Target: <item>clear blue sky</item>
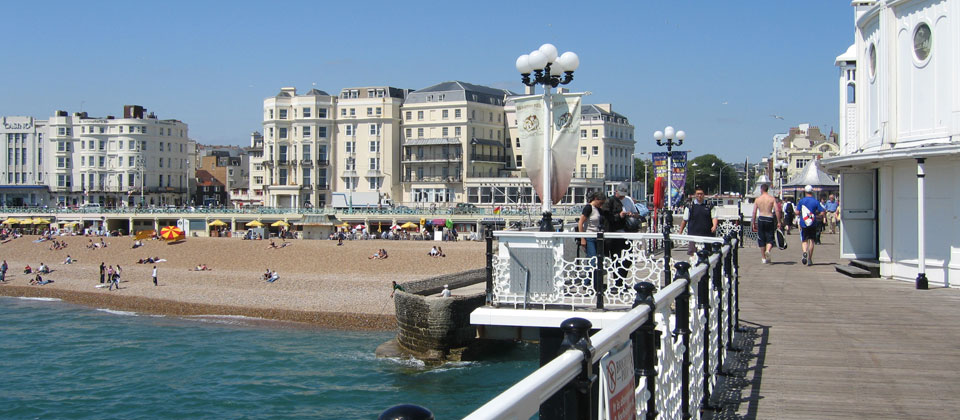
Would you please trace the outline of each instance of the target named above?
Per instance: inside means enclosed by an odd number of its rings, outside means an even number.
[[[189,124],[191,137],[203,144],[249,145],[249,132],[261,129],[262,100],[289,85],[302,92],[314,87],[335,95],[343,87],[377,85],[416,89],[454,79],[522,92],[514,61],[546,41],[579,54],[582,62],[570,89],[593,92],[587,103],[610,103],[636,127],[637,152],[657,151],[651,132],[670,124],[689,133],[683,148],[698,154],[713,153],[732,163],[769,154],[772,135],[806,121],[827,130],[838,125],[838,71],[832,62],[853,42],[853,11],[846,0],[776,1],[675,1],[609,2],[378,2],[218,2],[212,1],[116,2],[11,2],[4,5],[0,114],[48,118],[55,110],[88,111],[92,116],[121,115],[123,104],[140,104],[164,118],[176,118]],[[545,14],[533,7],[552,4],[559,9]]]

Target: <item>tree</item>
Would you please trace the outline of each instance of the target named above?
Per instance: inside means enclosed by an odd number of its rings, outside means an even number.
[[[713,154],[706,154],[687,161],[687,180],[685,190],[686,195],[692,195],[697,187],[703,188],[706,195],[714,195],[720,193],[719,189],[721,181],[723,191],[742,191],[742,183],[734,167],[724,162]],[[722,170],[722,178],[720,175]]]
[[[650,196],[653,191],[653,186],[655,178],[652,160],[648,159],[641,159],[634,156],[634,174],[633,178],[637,184],[634,189],[634,200],[644,201],[646,197]],[[645,194],[643,194],[644,184],[647,190]],[[646,183],[644,183],[644,177],[646,174]]]

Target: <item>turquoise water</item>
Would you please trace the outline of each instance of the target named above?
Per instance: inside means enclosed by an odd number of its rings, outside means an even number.
[[[0,297],[0,406],[0,419],[167,418],[217,419],[264,418],[373,419],[390,406],[401,403],[414,403],[430,408],[438,419],[454,419],[463,417],[537,368],[536,346],[520,346],[490,361],[450,364],[430,369],[414,360],[386,360],[373,357],[375,348],[395,334],[388,332],[347,332],[304,328],[237,317],[163,317],[93,309],[60,302]]]

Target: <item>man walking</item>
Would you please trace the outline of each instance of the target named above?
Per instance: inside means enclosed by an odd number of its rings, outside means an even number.
[[[817,234],[818,218],[822,216],[825,210],[818,200],[814,197],[812,186],[808,185],[804,188],[805,196],[797,204],[800,217],[800,230],[803,252],[801,262],[804,265],[813,266],[813,253],[815,245],[815,239]]]
[[[0,282],[5,282],[6,280],[6,273],[8,269],[8,265],[6,261],[7,260],[3,260],[2,265],[0,265]]]
[[[157,273],[157,267],[155,266],[153,266],[152,273],[152,277],[154,286],[158,286]]]
[[[835,235],[836,231],[837,219],[837,215],[839,204],[834,195],[830,193],[829,199],[824,206],[825,207],[827,224],[830,228],[830,233]]]
[[[105,283],[106,266],[105,266],[104,262],[101,262],[99,269],[100,269],[100,282],[101,284]]]
[[[783,218],[781,208],[776,205],[776,199],[768,193],[769,188],[769,184],[761,184],[761,194],[755,201],[754,205],[752,229],[758,236],[758,243],[760,250],[762,263],[766,264],[770,262],[770,258],[769,253],[775,242],[775,232],[777,228],[781,227]]]
[[[685,227],[688,227],[687,234],[701,236],[714,236],[718,226],[718,221],[715,207],[706,203],[703,188],[696,188],[695,195],[693,203],[684,208],[683,219],[680,225],[680,232],[682,233]],[[688,247],[688,255],[692,255],[697,251],[696,242],[690,241]]]

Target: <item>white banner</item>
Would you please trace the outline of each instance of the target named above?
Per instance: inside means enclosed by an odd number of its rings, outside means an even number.
[[[550,94],[553,119],[551,145],[552,156],[551,169],[551,197],[553,204],[559,203],[567,191],[575,168],[581,115],[581,93],[574,94]],[[541,95],[524,97],[515,99],[518,129],[525,167],[532,184],[539,196],[543,198],[542,172],[544,167],[542,158],[544,133],[546,126],[544,122],[544,103]]]

